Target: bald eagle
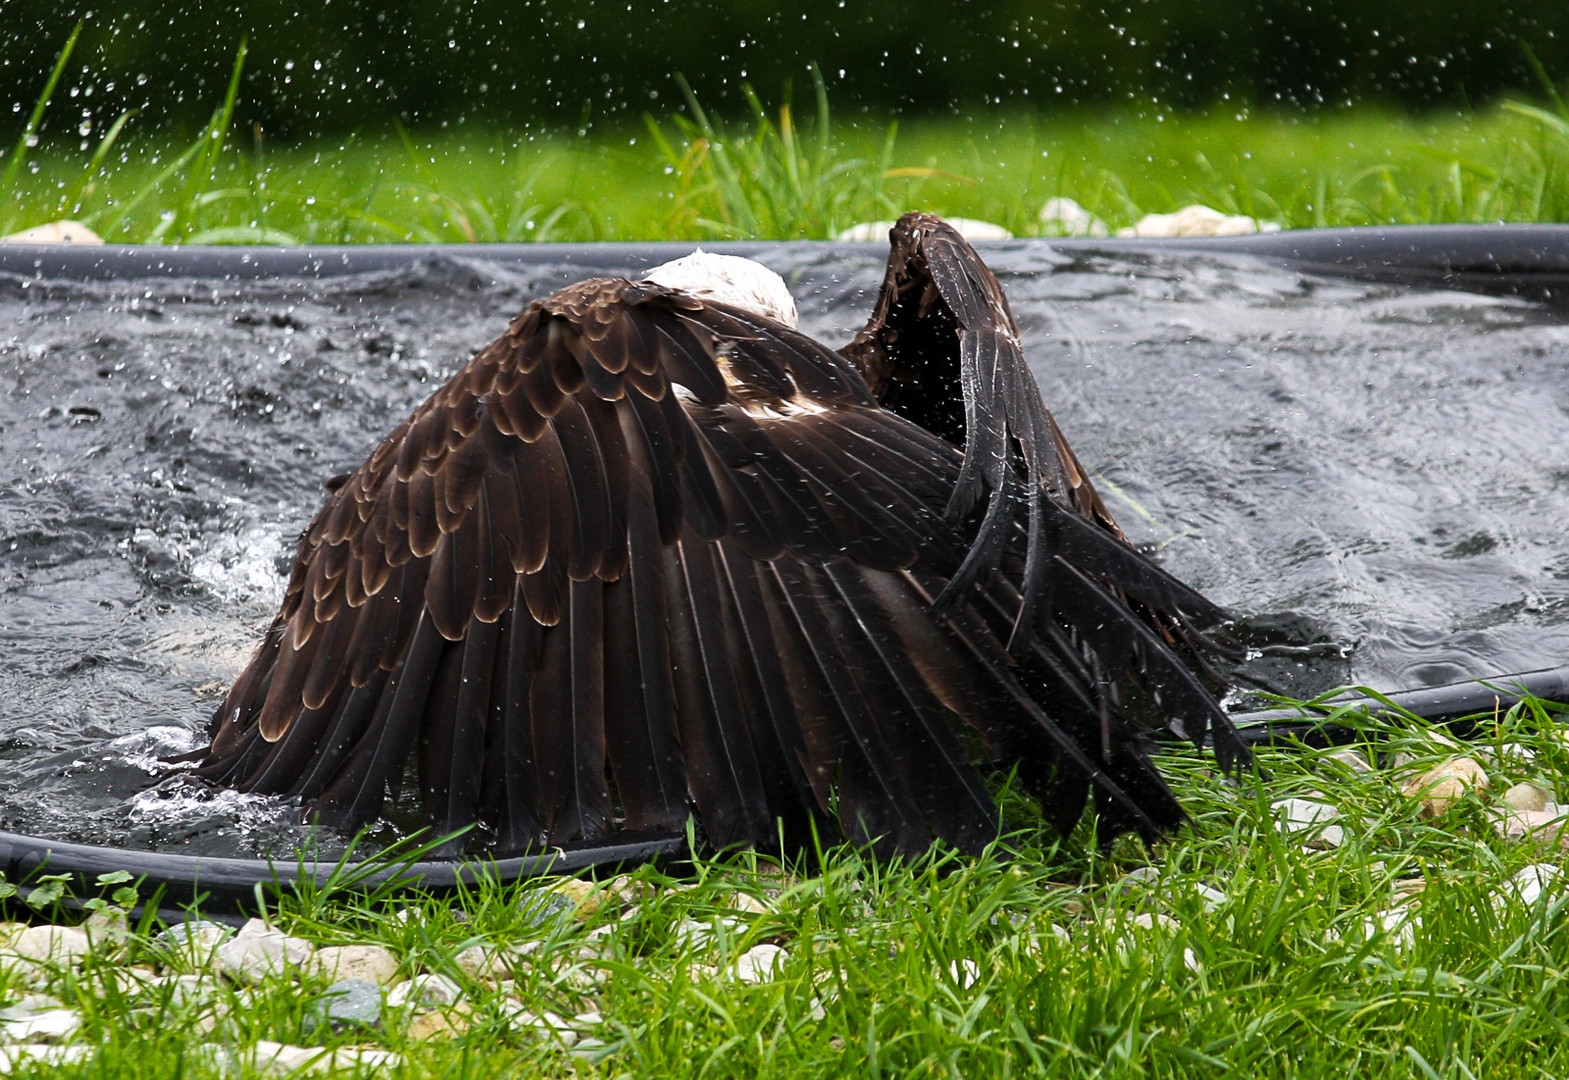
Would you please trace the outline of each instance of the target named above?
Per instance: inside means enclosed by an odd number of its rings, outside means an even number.
[[[1226,647],[1213,630],[1225,614],[1128,544],[1042,401],[998,280],[956,230],[932,215],[907,214],[893,226],[886,277],[867,327],[838,352],[799,332],[785,283],[751,261],[698,254],[633,280],[588,279],[535,302],[344,477],[301,537],[281,611],[215,717],[196,775],[245,791],[296,797],[307,819],[350,830],[374,819],[411,773],[426,824],[441,832],[477,825],[495,853],[632,832],[680,832],[692,817],[710,846],[798,844],[815,829],[887,852],[921,852],[937,839],[971,853],[997,837],[1001,822],[982,770],[1011,768],[1057,829],[1071,830],[1093,796],[1102,836],[1166,833],[1184,817],[1148,754],[1156,728],[1212,746],[1222,766],[1240,767],[1249,753],[1194,667]]]

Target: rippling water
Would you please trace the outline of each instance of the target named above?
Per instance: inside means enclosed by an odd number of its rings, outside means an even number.
[[[1048,403],[1129,533],[1174,571],[1242,615],[1265,652],[1250,674],[1280,689],[1308,693],[1347,681],[1390,689],[1561,664],[1569,653],[1569,328],[1564,312],[1519,301],[1307,278],[1240,257],[1063,256],[1033,243],[987,249],[1019,316]],[[298,838],[286,806],[227,793],[204,799],[158,782],[158,758],[199,744],[207,718],[278,603],[287,550],[322,498],[321,480],[356,466],[375,442],[530,299],[585,274],[579,269],[435,260],[401,271],[323,281],[38,283],[0,277],[0,754],[0,828],[84,841],[231,854],[275,849]],[[865,319],[881,258],[784,245],[764,258],[795,282],[806,330],[840,343]]]

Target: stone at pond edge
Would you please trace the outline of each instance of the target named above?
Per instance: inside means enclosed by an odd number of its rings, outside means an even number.
[[[1526,906],[1534,905],[1541,896],[1559,882],[1564,872],[1557,866],[1546,863],[1534,863],[1523,868],[1494,894],[1496,907],[1500,901],[1514,900]]]
[[[287,976],[296,973],[307,963],[315,947],[309,942],[290,936],[270,927],[260,919],[251,919],[233,939],[216,948],[213,959],[218,968],[238,982],[255,983],[269,977]]]
[[[153,941],[179,957],[200,966],[209,966],[215,949],[234,934],[229,927],[206,920],[194,920],[173,925],[156,935]]]
[[[47,925],[30,927],[20,933],[10,944],[9,950],[18,956],[31,960],[65,964],[75,963],[91,951],[91,942],[85,931],[72,927]]]
[[[778,975],[790,954],[784,949],[774,945],[765,943],[753,947],[741,955],[727,972],[735,980],[748,983],[758,983],[770,981]],[[973,965],[973,961],[965,960],[964,964]]]
[[[375,982],[359,978],[349,978],[334,982],[314,1004],[314,1010],[305,1020],[306,1031],[313,1034],[323,1027],[335,1031],[363,1028],[375,1029],[380,1027],[382,1003],[381,987]]]
[[[1547,810],[1554,805],[1551,792],[1542,785],[1527,781],[1514,784],[1504,792],[1500,800],[1503,804],[1517,811],[1539,812]]]
[[[98,235],[80,222],[69,220],[60,220],[20,231],[0,238],[0,243],[102,245],[104,241]]]
[[[1537,811],[1506,809],[1494,821],[1494,827],[1498,834],[1510,840],[1525,841],[1535,846],[1544,853],[1569,846],[1569,817],[1564,809],[1555,804],[1549,804],[1550,808]]]
[[[459,985],[448,977],[439,974],[425,973],[416,976],[412,979],[393,988],[386,998],[389,1008],[400,1008],[411,1005],[417,1008],[428,1008],[452,1005],[462,997]]]
[[[1429,817],[1441,817],[1469,791],[1487,791],[1489,783],[1485,770],[1475,759],[1463,756],[1453,758],[1430,769],[1407,781],[1403,788],[1404,795],[1423,799],[1423,813]]]
[[[1279,831],[1286,835],[1306,834],[1303,842],[1310,848],[1336,848],[1344,843],[1344,828],[1334,822],[1343,816],[1333,805],[1300,798],[1289,798],[1272,803]]]
[[[340,980],[364,980],[383,985],[390,985],[397,976],[398,960],[388,949],[374,945],[350,945],[346,946],[328,946],[317,949],[308,961],[307,969],[326,978]]]
[[[1043,236],[1084,236],[1105,237],[1109,235],[1109,228],[1103,220],[1090,212],[1071,197],[1059,196],[1047,200],[1037,216],[1043,227]]]
[[[0,1031],[5,1038],[19,1042],[32,1041],[60,1041],[73,1033],[81,1026],[81,1016],[73,1010],[63,1007],[59,1001],[43,995],[30,995],[11,1007],[0,1010]]]
[[[252,1050],[235,1052],[234,1057],[251,1066],[251,1070],[271,1075],[282,1075],[305,1070],[313,1073],[392,1068],[401,1062],[400,1056],[394,1052],[377,1049],[348,1047],[330,1051],[323,1047],[301,1047],[259,1039]],[[222,1047],[217,1054],[227,1057]]]
[[[0,1046],[0,1073],[8,1072],[20,1066],[31,1064],[64,1065],[77,1063],[84,1060],[96,1052],[96,1047],[81,1045],[62,1045],[24,1044],[11,1046]]]
[[[407,1038],[421,1041],[436,1038],[454,1037],[463,1033],[472,1025],[471,1012],[465,1003],[460,1002],[449,1008],[418,1014],[411,1019],[405,1029]]]

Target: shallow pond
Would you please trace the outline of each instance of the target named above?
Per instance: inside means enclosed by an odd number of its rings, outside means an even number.
[[[1561,664],[1569,647],[1569,311],[1515,299],[1317,278],[1236,255],[1061,252],[1023,241],[984,250],[1007,288],[1048,403],[1129,533],[1173,571],[1243,616],[1263,653],[1249,671],[1278,689],[1309,694],[1347,681],[1391,689]],[[653,264],[611,247],[566,264],[511,265],[443,255],[363,275],[242,281],[155,278],[66,282],[0,275],[0,754],[0,829],[76,840],[228,855],[284,848],[298,837],[289,807],[229,793],[202,800],[157,787],[158,756],[199,744],[208,717],[274,611],[291,543],[322,500],[321,480],[356,466],[375,442],[530,299],[589,272],[634,273]],[[883,258],[872,247],[756,246],[796,286],[805,329],[833,343],[847,340],[867,314]]]

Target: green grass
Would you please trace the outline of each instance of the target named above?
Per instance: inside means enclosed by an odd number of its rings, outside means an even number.
[[[1105,857],[1080,833],[1064,844],[1027,829],[979,861],[935,854],[906,865],[879,865],[841,848],[815,867],[782,868],[747,854],[701,863],[694,877],[676,880],[644,867],[633,878],[647,893],[631,906],[533,923],[535,886],[480,885],[453,902],[414,899],[415,919],[394,917],[403,902],[338,895],[285,900],[276,916],[282,928],[321,943],[380,941],[399,957],[405,970],[457,971],[450,958],[469,945],[538,945],[510,967],[518,998],[566,1017],[597,1006],[600,1056],[572,1063],[578,1076],[682,1077],[1171,1077],[1558,1077],[1569,1073],[1563,997],[1569,972],[1569,883],[1559,882],[1532,905],[1504,899],[1507,879],[1543,853],[1494,835],[1488,794],[1474,793],[1436,821],[1399,788],[1408,775],[1456,752],[1416,722],[1381,726],[1379,748],[1411,756],[1405,770],[1358,774],[1312,750],[1266,751],[1270,780],[1227,781],[1195,752],[1164,758],[1194,823],[1157,850],[1124,839]],[[398,1076],[564,1075],[562,1048],[509,1027],[498,987],[465,979],[474,1025],[456,1038],[419,1042],[400,1034],[313,1036],[305,1025],[325,980],[272,981],[251,992],[224,991],[228,1017],[209,1034],[197,1009],[133,991],[109,964],[90,965],[49,987],[87,1015],[82,1041],[102,1046],[95,1063],[59,1068],[58,1075],[217,1076],[201,1045],[251,1046],[256,1041],[381,1045],[406,1055]],[[1569,749],[1552,715],[1535,704],[1501,718],[1475,753],[1486,759],[1495,790],[1523,778],[1558,787],[1569,765]],[[1313,851],[1276,831],[1270,802],[1308,793],[1343,810],[1349,838],[1340,849]],[[790,952],[776,981],[748,986],[718,974],[741,951],[762,942]],[[1393,908],[1418,920],[1409,939],[1368,922]],[[714,927],[715,945],[694,947],[676,931],[687,919]],[[171,962],[139,940],[127,960]],[[764,914],[739,908],[737,893],[765,901]],[[1397,906],[1396,894],[1421,885],[1415,904]],[[0,974],[0,999],[25,990]]]
[[[1039,207],[1054,195],[1072,196],[1115,228],[1196,202],[1297,227],[1402,223],[1569,221],[1569,109],[1554,95],[1543,108],[1517,102],[1479,113],[1421,116],[1363,111],[1306,116],[1263,113],[1163,114],[1146,109],[1033,115],[1014,113],[890,124],[836,120],[821,94],[805,115],[752,98],[753,115],[729,123],[708,115],[694,99],[678,114],[649,118],[641,130],[518,138],[494,128],[405,132],[395,121],[370,118],[363,132],[341,141],[280,146],[240,122],[235,81],[205,130],[188,135],[138,129],[133,115],[70,139],[46,137],[51,80],[25,133],[0,163],[0,233],[63,218],[78,218],[112,241],[214,243],[438,242],[829,237],[855,222],[889,218],[911,207],[994,221],[1023,236],[1039,232]]]

